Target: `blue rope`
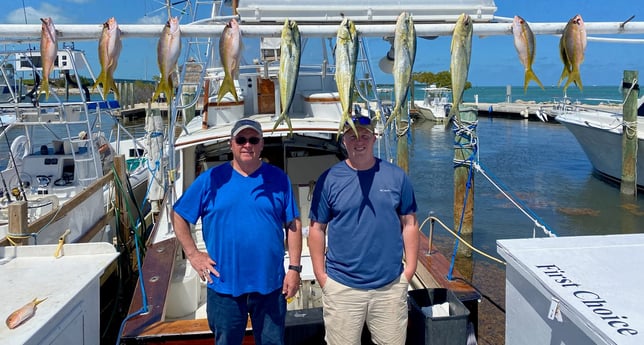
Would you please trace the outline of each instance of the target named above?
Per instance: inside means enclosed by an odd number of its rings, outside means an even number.
[[[138,277],[141,289],[142,301],[142,305],[141,309],[129,315],[122,321],[117,338],[116,345],[121,345],[121,340],[120,342],[122,332],[126,322],[134,317],[148,312],[149,306],[148,308],[147,295],[145,289],[143,278],[141,265],[142,259],[138,240],[134,240],[137,256]],[[137,236],[136,232],[133,233]]]

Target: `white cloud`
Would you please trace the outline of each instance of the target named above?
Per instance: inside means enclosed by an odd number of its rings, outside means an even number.
[[[7,23],[14,24],[25,24],[25,16],[27,24],[41,24],[40,18],[51,17],[55,24],[60,23],[67,23],[71,22],[70,17],[67,16],[61,11],[59,6],[52,5],[48,3],[41,3],[39,8],[28,7],[15,9],[14,11],[9,12],[6,16]]]
[[[167,21],[167,17],[162,14],[158,14],[160,15],[152,16],[147,16],[147,15],[143,17],[138,19],[137,22],[139,24],[165,24]]]

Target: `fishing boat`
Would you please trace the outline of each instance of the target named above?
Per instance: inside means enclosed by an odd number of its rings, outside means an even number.
[[[214,341],[206,317],[206,287],[183,254],[169,218],[171,207],[199,174],[214,166],[227,163],[233,158],[229,147],[231,128],[238,119],[247,118],[255,120],[261,124],[264,134],[263,160],[279,167],[288,174],[300,209],[305,234],[301,262],[303,269],[301,274],[302,284],[294,300],[287,305],[286,337],[289,344],[324,344],[324,328],[321,309],[321,288],[316,282],[306,240],[311,193],[320,174],[346,157],[338,136],[343,125],[341,109],[331,56],[324,55],[315,63],[303,62],[298,74],[295,95],[289,113],[292,131],[283,123],[274,127],[284,105],[279,102],[279,44],[264,36],[260,41],[253,63],[240,66],[239,76],[235,83],[238,100],[228,94],[218,101],[218,91],[224,76],[223,67],[204,62],[201,76],[196,95],[203,89],[203,110],[188,123],[170,123],[170,128],[178,127],[182,132],[171,143],[170,169],[175,169],[176,180],[171,181],[149,241],[139,280],[120,337],[120,342],[129,344],[178,343],[205,344]],[[443,288],[451,291],[470,308],[466,315],[461,315],[463,335],[468,323],[476,325],[477,311],[480,295],[470,286],[461,281],[445,279],[445,270],[450,265],[445,258],[431,251],[428,239],[423,234],[419,270],[410,285],[412,289]],[[259,1],[245,7],[242,1],[238,6],[243,30],[253,31],[255,25],[264,25],[266,20],[283,23],[286,18],[299,17],[301,22],[316,22],[325,15],[320,8],[307,10],[307,5],[292,9],[272,1]],[[356,87],[362,86],[361,99],[375,107],[382,105],[377,96],[366,92],[378,90],[373,78],[356,80]],[[381,122],[376,127],[376,151],[386,158],[391,149],[388,134]],[[356,75],[370,75],[366,49],[360,49]],[[200,221],[193,229],[198,248],[205,250]],[[208,41],[206,62],[214,59],[218,44]],[[187,85],[194,85],[192,79],[183,75],[177,93]],[[392,6],[387,20],[394,23],[400,10]],[[324,53],[334,50],[324,36],[320,42]],[[224,26],[230,17],[211,18],[213,24]],[[181,98],[170,105],[180,109],[197,101],[183,103]],[[249,321],[246,341],[252,342],[252,326]],[[261,21],[247,14],[262,13]],[[317,42],[314,37],[306,40],[309,45]],[[209,13],[220,13],[221,8],[216,7]],[[284,265],[288,266],[288,256],[285,251]]]
[[[444,87],[438,87],[434,84],[432,84],[421,89],[424,93],[423,100],[413,100],[412,108],[417,110],[420,116],[424,119],[441,123],[445,121],[451,107],[451,89]]]
[[[139,206],[147,191],[148,172],[143,163],[144,146],[118,125],[114,128],[106,122],[119,110],[117,101],[90,101],[83,90],[73,90],[72,84],[82,85],[79,72],[92,73],[83,53],[68,47],[59,51],[54,71],[68,77],[67,87],[59,88],[53,87],[48,101],[34,93],[26,97],[17,89],[12,89],[10,102],[0,103],[0,114],[14,118],[0,134],[0,144],[8,155],[3,158],[3,169],[0,173],[0,242],[4,245],[30,244],[34,245],[96,241],[112,242],[115,226],[114,199],[125,195],[130,207]],[[36,80],[41,80],[39,51],[11,51],[0,54],[3,68],[10,66],[17,72],[28,72]],[[123,172],[113,172],[117,158],[122,154]],[[119,187],[113,181],[118,174],[122,178]],[[78,100],[70,100],[69,93],[75,92]],[[129,198],[128,185],[136,199]]]
[[[562,123],[576,138],[598,175],[612,181],[621,181],[622,173],[622,157],[621,152],[623,136],[625,132],[629,135],[637,135],[639,148],[644,147],[644,116],[637,116],[636,131],[633,125],[624,123],[622,113],[617,113],[594,109],[589,109],[578,105],[566,107],[555,117],[556,121]],[[636,182],[639,189],[644,189],[644,150],[637,150]],[[644,97],[639,100],[640,106],[644,101]]]

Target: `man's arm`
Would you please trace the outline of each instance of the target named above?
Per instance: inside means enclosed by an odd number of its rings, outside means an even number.
[[[326,244],[325,239],[327,224],[324,224],[311,220],[309,227],[308,245],[313,267],[313,269],[316,279],[322,288],[326,283],[327,276],[325,268],[325,250]]]
[[[404,274],[408,281],[410,281],[415,273],[417,267],[417,263],[419,246],[419,226],[416,215],[417,214],[413,213],[412,214],[404,215],[400,217],[402,225],[402,232],[405,260]]]
[[[301,264],[302,241],[302,226],[300,218],[296,218],[288,224],[287,231],[287,248],[289,255],[289,265],[298,266]],[[300,274],[297,272],[291,269],[287,270],[283,285],[283,289],[282,293],[288,298],[293,297],[299,288],[300,280]]]
[[[199,251],[192,236],[189,223],[176,212],[172,211],[172,223],[176,238],[177,238],[180,243],[187,258],[201,279],[211,282],[210,272],[211,273],[218,277],[220,273],[213,268],[216,264],[209,256],[206,252]]]

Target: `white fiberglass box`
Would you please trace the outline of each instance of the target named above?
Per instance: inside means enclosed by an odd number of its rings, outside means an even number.
[[[64,244],[60,257],[54,257],[58,245],[44,245],[9,247],[0,247],[0,295],[4,296],[0,305],[0,314],[4,320],[14,311],[36,298],[45,300],[36,307],[35,315],[16,328],[10,330],[4,322],[0,327],[0,344],[32,344],[37,345],[100,344],[100,278],[104,271],[119,255],[112,244],[106,243],[85,243],[83,244]]]
[[[507,261],[506,276],[506,344],[644,344],[644,302],[641,298],[641,288],[644,283],[644,234],[585,236],[508,240],[497,240],[497,251]]]

